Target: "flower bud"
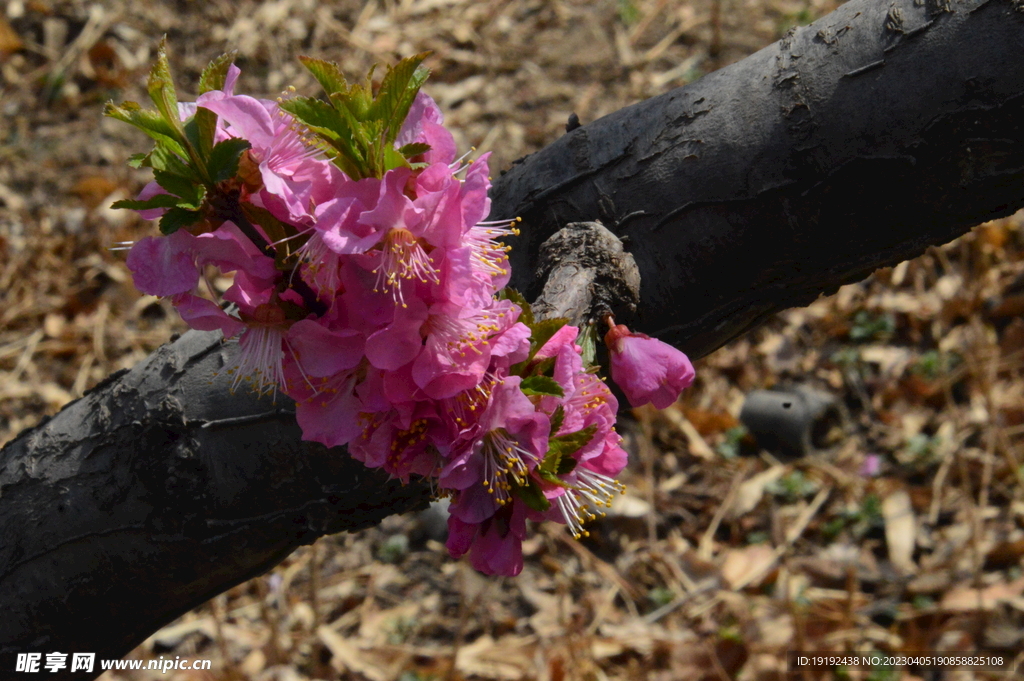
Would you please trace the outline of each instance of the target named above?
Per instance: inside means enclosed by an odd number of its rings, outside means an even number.
[[[691,363],[685,354],[668,344],[640,333],[631,332],[625,325],[615,325],[609,320],[610,329],[605,338],[611,357],[611,375],[616,384],[621,388],[632,406],[637,407],[650,402],[657,408],[662,409],[674,403],[684,389],[692,384],[695,373]]]

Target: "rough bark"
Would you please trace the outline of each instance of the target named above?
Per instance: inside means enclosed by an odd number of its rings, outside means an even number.
[[[687,86],[624,109],[575,130],[516,165],[496,182],[492,217],[523,217],[522,236],[511,241],[515,285],[530,298],[541,290],[530,278],[540,244],[565,224],[598,219],[626,240],[643,277],[637,326],[699,358],[783,309],[805,304],[877,269],[920,254],[928,245],[948,242],[981,222],[1007,215],[1024,206],[1024,5],[1015,0],[853,0],[831,14],[751,56]]]
[[[955,237],[979,222],[1011,213],[1024,203],[1024,15],[1008,0],[945,4],[945,0],[854,0],[818,22],[703,80],[577,129],[517,165],[495,183],[492,216],[525,218],[512,258],[518,286],[534,297],[544,286],[530,283],[542,242],[567,223],[601,219],[625,238],[641,273],[639,327],[676,343],[696,357],[705,354],[779,310]],[[0,674],[8,674],[17,651],[95,652],[106,657],[121,656],[161,624],[232,585],[268,569],[296,547],[326,533],[358,529],[424,502],[424,489],[387,483],[340,452],[302,443],[287,402],[228,395],[228,377],[212,375],[230,364],[234,345],[224,345],[208,334],[190,333],[128,373],[116,376],[39,427],[23,434],[0,453]]]
[[[230,395],[231,378],[224,369],[232,365],[237,343],[223,343],[218,333],[189,332],[128,372],[115,375],[45,423],[13,440],[0,455],[0,679],[13,676],[17,652],[96,652],[98,658],[121,657],[162,625],[234,585],[269,570],[297,548],[326,534],[363,529],[390,515],[425,505],[427,494],[419,484],[405,487],[351,459],[344,450],[301,441],[292,403],[284,397],[258,399],[244,388]],[[67,671],[47,678],[87,678]]]

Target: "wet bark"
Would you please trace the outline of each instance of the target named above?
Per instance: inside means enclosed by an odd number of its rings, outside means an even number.
[[[531,281],[542,243],[568,223],[600,220],[624,239],[640,270],[641,286],[635,325],[700,357],[772,315],[959,235],[980,222],[1009,214],[1024,205],[1024,16],[1017,0],[854,0],[816,23],[797,30],[765,50],[692,84],[572,131],[541,152],[522,160],[495,182],[492,217],[524,217],[523,234],[512,242],[515,284],[534,298],[544,286]],[[10,675],[17,652],[96,652],[98,657],[122,656],[156,628],[225,589],[272,567],[296,547],[329,533],[362,528],[426,502],[425,489],[388,483],[338,451],[301,442],[289,401],[229,394],[233,344],[222,344],[215,335],[193,332],[166,346],[131,371],[114,377],[0,450],[0,675]],[[88,678],[78,674],[47,674],[47,678]]]

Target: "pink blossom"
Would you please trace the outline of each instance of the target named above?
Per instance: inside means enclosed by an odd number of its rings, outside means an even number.
[[[691,385],[694,379],[694,369],[686,355],[672,346],[643,334],[630,332],[624,325],[610,325],[611,329],[604,338],[611,355],[611,375],[634,407],[649,403],[660,409],[664,409],[676,401],[683,390]]]
[[[443,115],[433,99],[421,91],[416,96],[395,142],[396,149],[411,143],[428,143],[431,148],[424,156],[428,163],[442,162],[449,165],[455,158],[456,148],[453,137],[443,125]]]
[[[199,272],[195,262],[194,250],[196,238],[186,231],[180,229],[167,237],[146,237],[135,243],[128,254],[126,265],[132,273],[135,286],[144,293],[160,296],[171,296],[193,290],[198,283]]]

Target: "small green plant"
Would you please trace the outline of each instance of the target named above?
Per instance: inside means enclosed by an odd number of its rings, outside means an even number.
[[[863,341],[884,341],[889,339],[895,331],[896,326],[895,319],[891,313],[872,314],[866,310],[860,310],[854,315],[852,327],[849,334],[850,340],[858,342]]]
[[[818,484],[806,477],[802,471],[796,470],[767,485],[765,489],[768,493],[779,498],[786,503],[792,503],[815,494],[819,488]]]
[[[675,599],[676,595],[674,591],[666,587],[654,587],[648,591],[647,596],[648,601],[656,608],[662,607],[670,603]]]
[[[718,445],[717,450],[720,455],[726,459],[736,459],[740,454],[743,440],[748,434],[746,427],[740,425],[727,429],[724,433],[724,441]]]
[[[641,13],[634,0],[619,0],[618,5],[618,12],[620,21],[626,26],[631,26],[637,22],[641,18]]]
[[[383,542],[376,552],[376,556],[381,562],[395,564],[400,563],[409,552],[409,540],[407,536],[403,534],[397,534],[389,537]]]
[[[902,450],[896,454],[896,458],[905,465],[917,468],[923,468],[938,463],[939,453],[939,446],[943,439],[937,435],[930,435],[919,433],[910,437]]]
[[[963,361],[958,353],[945,353],[935,350],[931,350],[921,355],[910,368],[912,374],[930,381],[934,381],[947,374]]]
[[[838,515],[827,521],[821,529],[823,536],[828,540],[834,540],[844,530],[849,529],[850,533],[858,540],[874,530],[884,527],[884,520],[881,510],[881,502],[876,494],[867,494],[859,507],[845,509]]]
[[[770,542],[770,537],[768,533],[764,531],[756,530],[757,531],[752,531],[746,535],[746,541],[748,545],[762,544]]]

